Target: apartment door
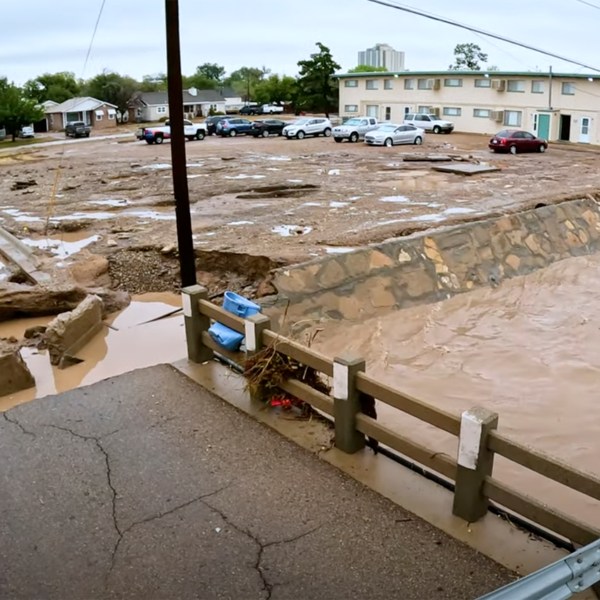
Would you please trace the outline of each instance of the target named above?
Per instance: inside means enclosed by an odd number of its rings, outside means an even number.
[[[590,117],[581,117],[581,121],[579,137],[579,143],[589,143],[590,141],[589,131],[590,127]]]
[[[545,113],[539,113],[535,116],[537,117],[537,126],[536,131],[537,137],[545,140],[549,140],[550,124],[550,115]]]
[[[564,141],[570,141],[571,119],[571,115],[560,115],[560,129],[559,140]]]

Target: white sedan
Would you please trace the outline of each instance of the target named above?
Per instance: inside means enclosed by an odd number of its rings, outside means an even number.
[[[370,132],[365,135],[365,142],[369,145],[383,145],[389,147],[398,144],[412,144],[419,145],[423,143],[425,136],[425,131],[412,125],[408,124],[397,125],[389,123],[382,126]]]

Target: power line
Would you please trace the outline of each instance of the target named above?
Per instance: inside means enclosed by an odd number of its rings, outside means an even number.
[[[82,77],[85,71],[91,52],[94,41],[98,28],[103,12],[107,0],[102,0],[102,5],[101,3],[100,9],[94,28],[93,32],[87,52],[85,59],[83,68],[82,73]]]
[[[536,52],[573,64],[595,71],[600,72],[600,69],[572,59],[566,58],[551,52],[540,49],[518,41],[512,40],[496,34],[445,18],[433,15],[424,11],[390,2],[382,0],[367,0],[367,1],[385,6],[420,16],[467,30],[475,33],[480,34]]]
[[[600,10],[600,6],[585,0],[576,0],[576,1],[581,3],[582,4],[595,8],[599,10]]]

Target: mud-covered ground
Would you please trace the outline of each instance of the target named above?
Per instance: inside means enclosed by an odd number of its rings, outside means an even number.
[[[186,144],[193,231],[200,281],[214,288],[232,282],[235,288],[256,294],[251,285],[274,266],[301,261],[423,229],[485,217],[600,191],[599,149],[553,144],[546,154],[496,155],[487,151],[487,137],[463,134],[429,135],[422,147],[373,148],[360,144],[337,144],[329,138],[297,140],[211,137]],[[77,278],[135,292],[176,289],[178,282],[175,217],[172,189],[170,144],[150,145],[125,137],[0,152],[0,225],[59,263],[59,267],[73,267]],[[432,171],[434,163],[405,161],[405,156],[443,154],[454,160],[489,164],[502,170],[468,177]],[[99,257],[108,258],[108,273]]]

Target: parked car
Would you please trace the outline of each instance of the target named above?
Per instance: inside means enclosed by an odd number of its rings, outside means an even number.
[[[241,118],[228,118],[217,122],[216,133],[222,136],[228,136],[233,137],[237,135],[249,133],[252,127],[252,121]]]
[[[283,106],[276,105],[270,104],[264,104],[260,107],[261,113],[262,114],[279,114],[284,112],[284,110]]]
[[[272,134],[281,136],[284,127],[288,125],[287,122],[276,119],[264,119],[262,120],[258,120],[253,122],[251,130],[247,133],[255,137],[267,137]]]
[[[454,128],[454,123],[441,119],[436,115],[432,114],[412,113],[407,113],[404,118],[404,124],[411,124],[423,130],[437,134],[442,133],[451,133]]]
[[[89,137],[91,132],[91,128],[82,121],[75,121],[71,122],[68,122],[65,127],[65,136],[78,138],[79,137]]]
[[[136,132],[136,137],[140,140],[144,140],[149,144],[162,144],[165,139],[171,139],[171,131],[170,122],[166,121],[164,126],[140,128]],[[206,134],[206,126],[202,123],[194,123],[184,118],[184,135],[189,141],[196,140],[203,140]]]
[[[389,147],[399,144],[414,144],[419,145],[423,143],[425,136],[425,131],[410,124],[385,124],[365,135],[365,142],[369,145],[381,145]]]
[[[301,139],[307,136],[316,136],[323,135],[327,137],[331,136],[332,130],[332,126],[330,120],[326,118],[300,118],[285,127],[282,132],[288,139],[294,138]]]
[[[217,123],[223,119],[232,118],[234,117],[223,115],[216,115],[207,117],[204,123],[207,131],[207,135],[213,135],[217,133],[216,130]]]
[[[545,152],[548,147],[547,141],[537,137],[530,132],[519,130],[502,130],[490,139],[488,146],[495,152],[510,152],[515,155],[518,152]]]
[[[345,139],[346,139],[353,143],[364,138],[365,134],[376,129],[380,126],[376,118],[370,117],[355,117],[351,118],[341,125],[334,127],[332,132],[335,142],[340,143]]]
[[[244,115],[256,115],[261,114],[262,110],[261,111],[261,106],[257,105],[245,105],[240,109],[239,114]]]
[[[19,137],[24,138],[33,138],[35,137],[34,128],[31,124],[30,126],[22,126],[19,132]]]

